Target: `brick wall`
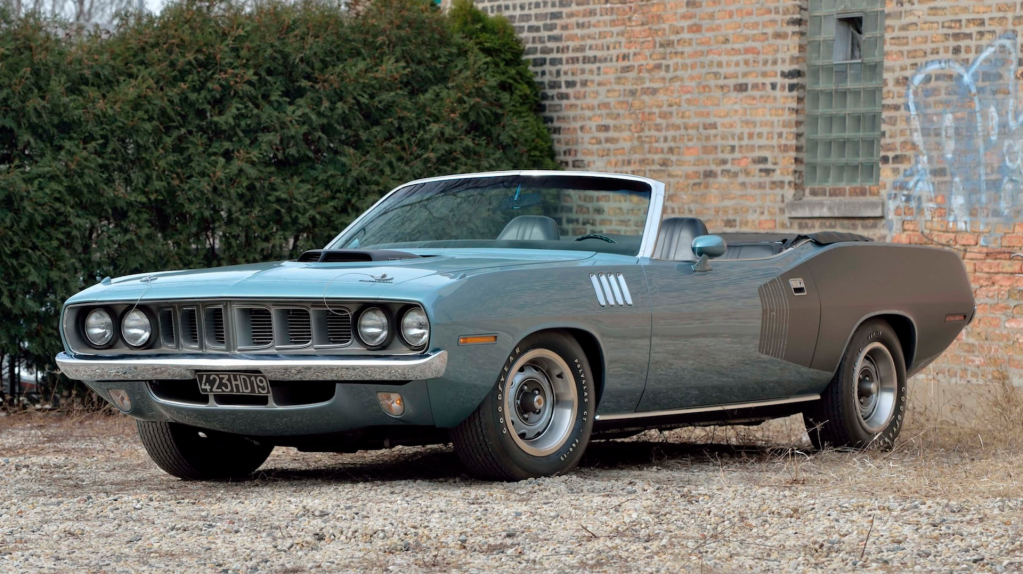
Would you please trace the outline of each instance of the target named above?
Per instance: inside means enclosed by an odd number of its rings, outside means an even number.
[[[977,292],[978,316],[961,341],[923,375],[923,379],[954,382],[991,380],[1004,371],[1019,385],[1023,380],[1023,302],[1020,293],[1023,258],[1010,258],[1023,248],[1023,224],[1018,224],[1023,197],[1023,138],[1016,116],[1023,108],[1017,98],[1019,39],[1006,35],[1023,28],[1023,1],[888,0],[885,9],[885,60],[879,185],[804,187],[808,0],[544,0],[526,1],[476,0],[483,10],[508,16],[522,38],[544,97],[543,114],[553,133],[559,161],[567,169],[623,172],[649,176],[668,184],[666,215],[689,214],[703,218],[711,230],[851,230],[891,241],[952,246],[962,254]],[[956,142],[948,155],[948,139]]]
[[[1023,110],[1016,99],[1018,82],[1023,78],[1018,70],[1020,40],[1013,32],[1023,29],[1023,3],[986,1],[952,2],[888,2],[882,157],[882,181],[888,200],[885,227],[891,241],[938,245],[956,249],[964,259],[978,303],[977,318],[958,343],[924,374],[932,380],[957,383],[995,380],[1005,372],[1016,385],[1023,384],[1023,306],[1019,288],[1023,286],[1023,259],[1011,256],[1023,250],[1023,231],[1018,208],[1019,187],[1003,188],[1003,177],[1021,178],[1018,150],[1023,137],[1013,116]],[[943,131],[953,133],[953,146],[942,149]],[[927,184],[914,186],[913,180],[927,174]],[[962,73],[976,66],[968,81]],[[921,168],[921,159],[927,158],[926,168]],[[907,109],[911,100],[916,114]],[[977,97],[964,97],[964,91]]]

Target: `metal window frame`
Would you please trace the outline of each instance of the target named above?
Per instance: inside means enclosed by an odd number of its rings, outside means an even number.
[[[653,253],[661,220],[665,191],[665,184],[659,181],[640,176],[625,174],[577,171],[527,170],[492,172],[461,174],[418,179],[401,185],[388,192],[347,226],[328,243],[324,249],[336,249],[345,235],[351,230],[356,229],[362,220],[390,196],[404,188],[425,183],[458,179],[490,178],[520,176],[533,177],[587,177],[630,180],[648,184],[651,189],[651,197],[639,251],[636,256],[642,258],[651,258]]]

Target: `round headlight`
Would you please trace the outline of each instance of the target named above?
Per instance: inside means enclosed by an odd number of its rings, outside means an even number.
[[[406,343],[411,347],[418,348],[424,346],[427,342],[429,338],[430,330],[429,322],[425,312],[422,308],[414,307],[405,312],[401,322],[401,334]]]
[[[361,340],[367,347],[377,347],[383,345],[388,339],[390,332],[390,327],[387,315],[380,308],[371,308],[361,313],[358,322],[358,332]]]
[[[122,337],[127,344],[133,347],[142,347],[148,343],[152,334],[152,323],[148,315],[140,309],[133,309],[122,318],[121,325],[121,333]]]
[[[101,308],[91,310],[86,317],[84,324],[84,333],[86,338],[91,345],[98,348],[106,346],[111,343],[115,333],[113,319],[108,311]]]

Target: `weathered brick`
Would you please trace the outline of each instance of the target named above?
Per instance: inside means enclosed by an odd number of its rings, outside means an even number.
[[[542,115],[552,134],[559,162],[566,168],[602,171],[624,171],[661,179],[667,184],[666,215],[688,214],[703,217],[712,230],[850,230],[901,243],[952,246],[966,263],[982,313],[967,330],[967,336],[988,344],[983,351],[955,346],[928,370],[937,376],[975,381],[993,377],[996,369],[1009,369],[1013,380],[1023,380],[1023,341],[1006,346],[1023,326],[1022,259],[1009,256],[1023,249],[1023,222],[981,227],[975,219],[968,227],[952,219],[953,208],[938,196],[934,205],[895,201],[886,209],[887,220],[788,220],[783,205],[804,198],[892,198],[921,161],[906,100],[912,75],[932,61],[952,60],[965,68],[1005,33],[1023,28],[1023,4],[1004,0],[897,2],[887,3],[879,186],[804,186],[807,6],[806,0],[603,0],[544,0],[512,3],[499,0],[477,0],[488,12],[506,14],[526,43],[527,55],[543,91]],[[984,352],[994,353],[999,359],[985,362]],[[1002,173],[1000,164],[987,173]]]

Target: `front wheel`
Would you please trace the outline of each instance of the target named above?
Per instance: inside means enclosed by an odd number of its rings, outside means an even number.
[[[584,352],[575,339],[562,333],[551,332],[531,336],[522,341],[509,356],[495,386],[476,411],[452,431],[452,440],[459,459],[471,473],[481,478],[495,480],[519,480],[568,472],[577,464],[589,440],[592,429],[595,394],[591,371]]]
[[[197,428],[177,423],[144,421],[137,420],[137,429],[142,442],[151,458],[162,470],[176,477],[188,480],[218,480],[248,478],[270,455],[274,447],[271,443],[258,442],[247,437]]]
[[[890,450],[901,431],[906,413],[907,399],[907,377],[903,351],[896,333],[886,321],[876,319],[865,322],[853,335],[835,376],[815,406],[804,413],[804,420],[810,439],[818,449],[827,446],[857,448],[877,447]]]

